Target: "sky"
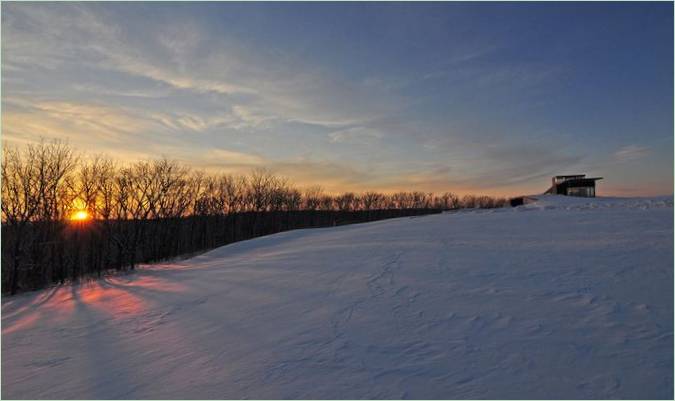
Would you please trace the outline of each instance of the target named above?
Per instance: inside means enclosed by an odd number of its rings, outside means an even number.
[[[126,163],[165,156],[210,172],[245,173],[262,166],[288,178],[298,186],[321,185],[327,192],[416,190],[509,196],[544,192],[552,175],[584,173],[605,178],[597,184],[599,195],[644,196],[673,194],[673,3],[125,3],[2,3],[2,139],[8,146],[60,138],[86,154],[102,153]]]

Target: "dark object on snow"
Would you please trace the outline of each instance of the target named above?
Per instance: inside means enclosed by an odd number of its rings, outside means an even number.
[[[584,173],[580,175],[560,175],[552,178],[552,186],[544,194],[552,194],[582,197],[596,197],[595,182],[603,177],[587,178]]]
[[[533,197],[524,196],[520,196],[518,197],[510,198],[509,200],[510,206],[515,207],[530,203],[537,201],[537,199]]]

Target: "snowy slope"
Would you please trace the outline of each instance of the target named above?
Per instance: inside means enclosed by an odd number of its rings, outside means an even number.
[[[149,267],[131,275],[108,278],[88,285],[70,286],[2,299],[2,398],[541,398],[673,398],[673,197],[650,199],[579,199],[545,196],[535,203],[512,209],[461,212],[324,229],[299,230],[229,245],[180,263]]]

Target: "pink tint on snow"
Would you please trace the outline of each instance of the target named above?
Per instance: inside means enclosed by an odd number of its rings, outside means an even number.
[[[77,308],[90,308],[111,316],[130,315],[136,315],[145,312],[149,309],[153,293],[179,293],[185,291],[185,285],[153,275],[145,275],[140,271],[136,274],[128,276],[108,277],[92,282],[73,285],[58,286],[51,289],[34,295],[30,293],[21,295],[2,304],[2,335],[8,334],[20,330],[27,329],[40,324],[45,321],[49,321],[53,323],[66,322]]]

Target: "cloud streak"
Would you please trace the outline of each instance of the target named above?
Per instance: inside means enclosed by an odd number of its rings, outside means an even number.
[[[649,148],[643,146],[633,145],[628,145],[621,148],[614,153],[614,157],[616,161],[623,162],[632,161],[641,159],[649,155]]]

